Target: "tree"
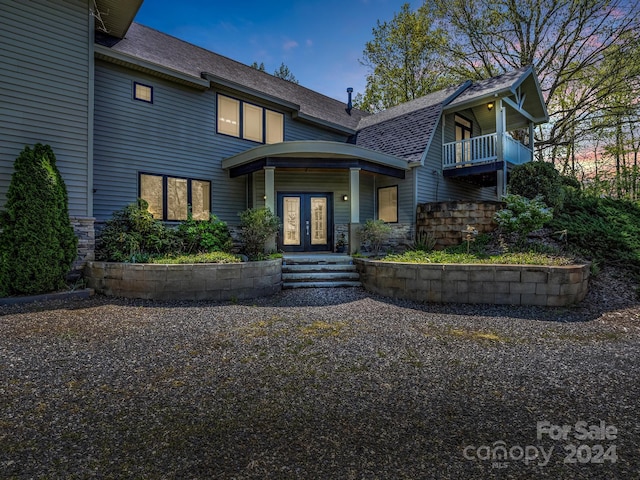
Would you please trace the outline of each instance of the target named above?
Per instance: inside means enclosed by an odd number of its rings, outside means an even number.
[[[575,162],[575,149],[591,138],[590,121],[602,106],[603,102],[637,78],[639,65],[636,57],[620,57],[620,53],[630,54],[638,41],[637,31],[640,27],[638,2],[617,0],[435,0],[438,7],[441,27],[446,27],[451,36],[447,53],[453,61],[452,73],[458,77],[483,79],[510,70],[534,63],[552,121],[539,132],[538,148],[546,150],[546,157],[555,163],[570,165]],[[635,68],[621,68],[632,63]],[[606,61],[613,58],[618,61]]]
[[[296,84],[300,83],[298,81],[287,66],[283,63],[281,63],[280,67],[274,71],[274,76],[291,82]]]
[[[261,62],[258,66],[258,64],[255,60],[250,66],[250,67],[260,71],[265,72],[265,66],[263,62]]]
[[[447,35],[443,29],[434,27],[433,21],[434,13],[427,2],[415,11],[411,11],[409,3],[405,3],[390,22],[377,22],[377,26],[373,29],[373,39],[366,43],[361,63],[370,69],[364,94],[355,95],[354,105],[367,111],[376,112],[419,97],[451,84],[454,79],[448,73],[447,62],[445,57],[444,46],[447,41]]]
[[[33,149],[26,146],[14,163],[14,170],[7,194],[5,209],[0,216],[0,257],[4,258],[3,273],[8,277],[8,290],[13,293],[32,294],[52,291],[64,286],[66,277],[77,255],[77,240],[69,218],[66,186],[56,166],[56,160],[52,149],[49,145],[36,144]]]

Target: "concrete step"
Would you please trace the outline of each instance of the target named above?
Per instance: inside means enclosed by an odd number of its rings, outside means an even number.
[[[359,274],[356,272],[315,272],[311,274],[303,272],[304,273],[283,273],[282,278],[284,282],[309,282],[332,281],[359,281]]]
[[[338,281],[330,282],[283,282],[283,289],[306,288],[329,288],[352,287],[360,287],[361,283],[358,281]]]
[[[349,255],[333,254],[295,254],[284,256],[283,261],[282,272],[283,288],[287,289],[294,288],[321,288],[354,287],[360,286],[359,277],[352,259]]]
[[[310,273],[333,272],[352,272],[356,271],[355,265],[343,264],[324,264],[320,265],[314,264],[302,264],[288,265],[290,264],[281,266],[283,273],[297,273],[306,272]]]

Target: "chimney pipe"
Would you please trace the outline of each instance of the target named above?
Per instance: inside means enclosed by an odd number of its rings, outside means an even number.
[[[348,88],[347,89],[348,97],[348,101],[346,110],[349,115],[351,114],[351,111],[353,107],[352,100],[352,95],[353,89],[354,88],[350,87]]]

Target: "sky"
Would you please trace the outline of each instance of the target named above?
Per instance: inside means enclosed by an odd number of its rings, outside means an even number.
[[[364,92],[368,69],[360,63],[366,42],[373,38],[372,30],[379,21],[391,21],[405,0],[360,0],[246,1],[182,0],[178,2],[167,0],[145,0],[134,21],[249,65],[264,62],[267,73],[273,73],[284,62],[301,85],[336,99],[346,101],[348,87],[354,88],[354,93]],[[409,1],[413,10],[422,2]]]

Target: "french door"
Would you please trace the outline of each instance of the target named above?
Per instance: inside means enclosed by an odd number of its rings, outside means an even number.
[[[333,242],[332,203],[332,193],[278,193],[278,215],[282,222],[282,229],[279,236],[279,248],[286,252],[331,251]]]

